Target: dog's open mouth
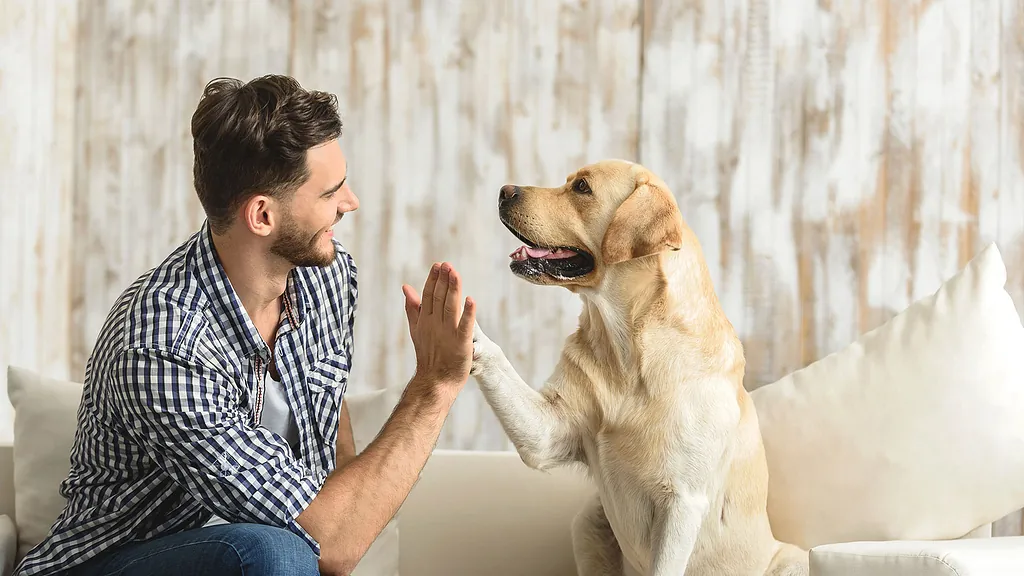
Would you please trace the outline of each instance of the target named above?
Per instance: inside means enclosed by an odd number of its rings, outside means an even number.
[[[539,245],[525,237],[507,223],[502,222],[525,245],[510,254],[510,268],[512,272],[518,275],[527,277],[545,275],[556,279],[566,280],[579,277],[591,272],[594,268],[594,258],[585,251],[575,247],[557,246],[548,247]]]

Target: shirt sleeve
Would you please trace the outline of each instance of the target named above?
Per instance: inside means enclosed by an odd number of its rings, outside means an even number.
[[[319,557],[320,545],[295,520],[319,492],[327,477],[327,471],[313,472],[297,460],[285,444],[267,429],[251,426],[246,411],[238,409],[240,392],[236,384],[222,373],[200,363],[165,351],[133,349],[123,352],[113,366],[111,387],[113,399],[124,415],[126,427],[150,458],[178,484],[225,520],[270,525],[289,529],[304,539]]]

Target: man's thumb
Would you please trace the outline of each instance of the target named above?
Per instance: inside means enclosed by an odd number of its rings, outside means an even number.
[[[405,298],[405,309],[410,330],[414,328],[418,319],[420,307],[420,300],[414,289],[408,285],[403,285],[402,287]]]
[[[466,297],[464,309],[460,322],[459,328],[460,334],[464,337],[472,337],[475,324],[475,316],[476,306],[471,297]]]

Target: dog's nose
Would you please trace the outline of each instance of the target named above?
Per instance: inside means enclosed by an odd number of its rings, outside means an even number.
[[[506,202],[510,201],[514,199],[518,196],[520,191],[519,187],[514,185],[509,184],[501,187],[499,197],[500,202]]]

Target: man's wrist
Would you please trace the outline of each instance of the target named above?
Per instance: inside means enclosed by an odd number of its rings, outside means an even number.
[[[453,404],[464,383],[460,383],[449,379],[415,373],[408,384],[408,390],[429,403],[437,406],[446,410]]]

